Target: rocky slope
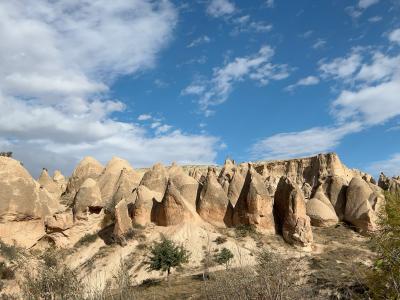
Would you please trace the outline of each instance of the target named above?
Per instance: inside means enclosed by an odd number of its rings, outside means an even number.
[[[228,159],[222,167],[186,166],[181,167],[174,164],[168,168],[159,163],[138,173],[124,159],[114,158],[104,167],[93,158],[87,157],[80,162],[68,180],[57,170],[52,178],[44,168],[38,180],[34,180],[19,162],[9,157],[0,157],[0,240],[29,248],[41,240],[59,241],[56,237],[62,233],[65,237],[59,247],[67,244],[68,232],[78,220],[83,223],[92,214],[105,214],[115,225],[114,234],[116,239],[123,240],[133,224],[165,226],[175,226],[186,223],[207,224],[218,227],[254,226],[261,232],[270,232],[281,234],[288,243],[302,247],[308,247],[313,244],[312,225],[318,227],[329,227],[343,221],[352,225],[360,232],[376,231],[376,213],[384,201],[383,190],[398,191],[400,184],[399,178],[390,179],[382,174],[377,185],[371,176],[343,165],[336,154],[330,153],[307,158],[237,164]]]

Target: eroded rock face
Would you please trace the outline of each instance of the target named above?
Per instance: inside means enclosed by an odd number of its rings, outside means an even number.
[[[275,231],[275,228],[273,212],[273,200],[269,195],[267,188],[263,182],[262,178],[251,165],[247,173],[243,189],[234,208],[233,219],[233,225],[253,225],[259,228],[271,231]]]
[[[204,184],[201,191],[198,203],[196,209],[199,215],[206,221],[212,223],[220,224],[224,224],[230,226],[232,222],[232,207],[224,190],[219,182],[218,182],[214,168],[209,168],[209,170]]]
[[[134,223],[144,226],[152,222],[153,201],[155,201],[154,192],[150,191],[146,186],[140,185],[134,192],[135,196],[135,200],[133,206],[132,218]]]
[[[380,187],[385,191],[387,191],[391,193],[400,193],[400,178],[398,177],[394,177],[390,178],[388,177],[383,173],[381,173],[379,178],[378,185]]]
[[[165,193],[168,182],[168,175],[167,171],[164,166],[160,163],[157,163],[148,171],[144,174],[140,184],[145,186],[149,189],[159,194],[158,199],[161,199],[164,194]]]
[[[59,207],[58,201],[45,189],[38,184],[21,164],[20,162],[8,157],[0,157],[0,221],[2,222],[18,220],[22,220],[40,218],[55,213]]]
[[[236,167],[233,171],[232,178],[229,184],[227,195],[228,198],[233,208],[234,207],[235,207],[237,202],[244,187],[245,181],[245,177],[246,175],[243,176],[241,171],[237,168]]]
[[[25,248],[30,248],[36,244],[42,237],[46,235],[44,223],[42,219],[35,220],[21,221],[16,221],[4,223],[0,223],[0,237],[3,242],[10,245],[14,245]]]
[[[181,196],[185,198],[185,200],[195,208],[196,207],[196,203],[198,196],[200,187],[199,182],[192,177],[187,174],[180,166],[174,165],[170,169],[168,173],[170,179],[178,190],[180,192]]]
[[[67,186],[65,193],[62,198],[62,202],[66,204],[71,204],[75,196],[79,189],[86,179],[91,178],[95,180],[99,177],[102,172],[104,168],[97,160],[91,157],[86,157],[80,161],[76,168],[74,170],[71,176],[68,181]]]
[[[176,225],[191,220],[193,217],[192,213],[186,203],[184,199],[174,185],[170,179],[167,184],[167,188],[161,203],[157,202],[154,202],[155,207],[153,207],[153,222],[160,226],[167,226]]]
[[[274,204],[274,211],[277,223],[277,227],[281,231],[284,238],[288,243],[304,247],[308,247],[312,244],[313,238],[310,223],[310,219],[306,214],[306,203],[302,192],[296,184],[288,177],[282,177],[279,181],[275,195]]]
[[[72,227],[74,223],[73,220],[73,216],[72,212],[62,212],[64,213],[59,213],[52,216],[46,216],[44,224],[45,224],[46,231],[47,233],[64,231]]]
[[[130,202],[132,198],[131,195],[134,190],[138,185],[140,181],[140,175],[133,170],[129,170],[125,168],[124,167],[121,172],[118,180],[116,184],[116,190],[113,196],[112,201],[112,205],[110,205],[110,208],[113,207],[119,203],[122,199],[126,199],[127,202]]]
[[[73,210],[75,215],[80,215],[84,214],[91,208],[96,208],[100,209],[105,206],[105,202],[102,200],[100,188],[95,180],[91,178],[87,178],[80,188],[74,199],[73,206]]]
[[[308,216],[310,217],[311,223],[313,226],[324,227],[334,226],[338,223],[339,219],[335,212],[335,210],[332,204],[328,198],[325,193],[322,184],[317,190],[312,199],[308,200],[306,204],[306,211]]]
[[[360,177],[354,177],[350,183],[346,194],[347,198],[345,210],[344,220],[354,225],[362,233],[374,231],[377,229],[377,213],[384,202],[383,195],[379,192],[378,187],[368,183]]]
[[[337,176],[327,176],[323,181],[322,185],[322,189],[325,194],[328,198],[334,208],[335,212],[338,217],[339,221],[342,221],[344,218],[345,209],[346,205],[346,196],[348,185],[347,179]]]
[[[132,222],[131,218],[129,217],[128,210],[127,202],[123,198],[115,207],[115,219],[114,234],[116,238],[122,239],[127,233],[133,229]]]
[[[43,169],[38,180],[38,183],[44,188],[56,199],[58,199],[61,195],[62,191],[59,186],[49,175],[47,169]]]
[[[62,193],[64,193],[66,189],[67,183],[67,182],[64,175],[58,170],[55,170],[53,176],[53,180],[57,185],[61,192]]]

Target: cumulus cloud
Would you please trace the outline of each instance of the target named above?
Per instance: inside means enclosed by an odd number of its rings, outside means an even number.
[[[294,157],[311,155],[332,150],[337,146],[342,138],[348,134],[357,132],[361,130],[361,127],[359,123],[355,122],[346,125],[334,127],[317,127],[298,132],[281,133],[271,136],[260,141],[253,145],[251,149],[252,156],[256,159],[281,159]]]
[[[152,119],[152,116],[149,114],[142,114],[138,116],[138,120],[140,121],[144,121]]]
[[[378,3],[380,1],[378,0],[359,0],[358,5],[360,8],[365,9],[373,5]]]
[[[303,78],[298,81],[294,84],[287,86],[286,89],[288,91],[292,91],[297,87],[302,86],[306,86],[317,85],[320,81],[318,77],[314,76],[309,76],[304,78]]]
[[[400,45],[400,28],[393,30],[389,35],[389,40],[392,42],[396,43]]]
[[[210,16],[215,17],[219,17],[223,16],[230,15],[235,12],[236,9],[234,3],[233,3],[228,0],[211,0],[207,7],[207,12]]]
[[[322,39],[318,39],[312,46],[313,49],[321,49],[325,47],[327,43],[326,41]]]
[[[235,58],[233,61],[226,63],[223,67],[214,69],[213,76],[210,80],[206,80],[199,83],[197,82],[193,83],[183,90],[181,94],[194,94],[199,96],[198,102],[202,111],[208,116],[211,112],[210,107],[219,105],[225,102],[232,91],[234,84],[247,79],[255,81],[262,85],[267,85],[272,80],[280,80],[288,78],[290,69],[286,64],[274,64],[270,62],[274,54],[274,50],[269,46],[263,46],[257,53],[249,56]]]
[[[328,77],[332,77],[335,79],[348,79],[360,68],[362,61],[362,56],[357,51],[353,50],[351,54],[346,57],[341,58],[337,58],[329,62],[324,61],[320,61],[319,66],[320,71],[322,72],[322,76],[326,78]]]
[[[212,40],[206,35],[200,37],[196,39],[194,39],[189,45],[188,43],[187,48],[191,48],[199,46],[199,45],[208,43]]]
[[[368,165],[366,169],[372,174],[376,176],[381,172],[383,172],[388,176],[398,176],[400,173],[400,153],[396,153],[391,155],[388,159],[374,162],[369,165]]]
[[[166,162],[173,160],[191,162],[214,161],[217,139],[209,136],[184,133],[178,130],[171,132],[165,127],[154,133],[136,124],[118,121],[112,115],[125,110],[124,104],[108,97],[113,82],[117,77],[138,72],[155,66],[158,53],[166,46],[171,38],[177,19],[176,8],[168,1],[120,0],[65,1],[23,0],[19,1],[4,1],[0,3],[0,66],[0,146],[6,150],[14,151],[15,157],[24,161],[25,165],[34,173],[45,167],[52,169],[59,167],[68,174],[77,161],[85,155],[92,155],[104,162],[116,155],[124,157],[137,166],[149,165],[155,160]],[[138,119],[148,118],[143,115]]]

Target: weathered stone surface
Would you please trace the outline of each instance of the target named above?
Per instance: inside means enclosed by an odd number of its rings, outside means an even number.
[[[276,218],[278,230],[281,231],[284,238],[288,243],[304,247],[312,245],[313,237],[310,224],[310,219],[306,214],[306,206],[304,197],[299,187],[288,177],[282,177],[279,182],[275,195],[274,202],[274,211]]]
[[[322,189],[327,197],[328,197],[331,203],[334,208],[335,212],[338,217],[339,221],[342,221],[344,218],[345,209],[346,205],[346,194],[348,186],[348,182],[347,179],[337,176],[328,176],[323,180],[322,185]]]
[[[134,192],[135,197],[134,198],[132,217],[134,223],[144,226],[152,222],[152,217],[153,201],[155,201],[154,197],[155,193],[151,191],[144,185],[140,185]]]
[[[273,212],[273,200],[269,195],[269,193],[261,177],[251,165],[247,173],[243,189],[235,206],[233,216],[233,225],[253,225],[259,228],[271,231],[275,231],[275,228]]]
[[[324,192],[322,184],[317,190],[312,199],[309,200],[306,204],[306,211],[308,216],[310,217],[311,223],[313,226],[324,227],[334,226],[338,223],[339,219],[336,214],[333,206],[328,198]]]
[[[18,221],[4,223],[0,223],[0,239],[6,244],[19,246],[25,248],[30,248],[37,243],[39,239],[46,235],[44,223],[42,219],[36,219],[38,220]]]
[[[166,190],[167,185],[168,181],[168,175],[167,171],[163,165],[161,163],[157,163],[148,171],[144,174],[140,184],[145,186],[149,189],[158,193],[158,195],[157,200],[161,200]]]
[[[74,199],[73,206],[73,210],[75,215],[80,215],[87,212],[91,208],[103,208],[105,204],[102,199],[100,189],[96,181],[91,178],[87,178],[80,188]]]
[[[204,184],[200,194],[196,209],[199,215],[206,221],[212,223],[220,224],[224,224],[230,226],[232,222],[232,206],[229,201],[227,197],[226,193],[220,184],[217,179],[216,174],[214,169],[210,167]]]
[[[234,207],[235,207],[237,202],[239,198],[245,183],[245,176],[242,175],[241,171],[237,168],[236,167],[233,171],[232,178],[229,184],[227,195],[228,198],[233,208]]]
[[[104,168],[97,160],[91,157],[86,157],[80,161],[76,168],[74,170],[71,176],[68,181],[67,186],[65,193],[62,198],[62,202],[66,204],[71,204],[75,196],[79,189],[86,179],[91,178],[97,180]]]
[[[196,203],[198,196],[200,187],[199,182],[190,176],[179,166],[178,167],[176,164],[171,167],[169,171],[168,170],[170,180],[171,180],[180,193],[182,197],[184,197],[190,205],[191,204],[195,209]]]
[[[110,207],[115,207],[121,199],[125,199],[128,203],[132,197],[131,196],[131,195],[134,190],[138,185],[140,181],[140,175],[133,170],[134,169],[129,170],[125,168],[123,168],[120,174],[120,176],[116,184],[116,190],[113,196],[112,201],[112,206]]]
[[[398,177],[394,177],[390,178],[388,177],[383,173],[381,173],[379,178],[378,185],[381,188],[385,191],[387,191],[391,193],[400,193],[400,178]]]
[[[170,179],[167,184],[167,188],[161,203],[154,201],[153,214],[153,219],[156,224],[160,226],[167,226],[176,225],[191,220],[193,216],[184,199],[174,185]]]
[[[347,198],[345,211],[344,220],[354,225],[362,233],[373,231],[377,230],[377,217],[376,213],[380,208],[384,201],[384,200],[377,190],[374,191],[366,181],[359,177],[354,177],[351,181],[347,190],[346,197]]]
[[[64,193],[66,189],[67,183],[67,182],[64,175],[58,170],[55,170],[53,176],[53,180],[57,185],[61,192],[62,193]]]
[[[43,217],[55,213],[59,207],[58,201],[45,189],[40,187],[40,186],[22,166],[20,162],[8,157],[0,157],[0,221],[4,222],[9,221],[31,219]]]
[[[72,227],[74,223],[73,220],[73,216],[72,212],[62,212],[64,213],[59,213],[52,216],[46,216],[45,218],[45,222],[44,222],[46,230],[47,233],[52,232],[56,232],[63,231]]]
[[[115,221],[114,232],[113,232],[116,237],[121,238],[125,236],[129,231],[133,229],[132,222],[131,218],[129,217],[127,204],[125,200],[123,198],[115,207]]]

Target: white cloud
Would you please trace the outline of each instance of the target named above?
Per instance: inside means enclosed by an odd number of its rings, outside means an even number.
[[[296,87],[301,86],[306,86],[317,85],[320,81],[318,77],[314,76],[309,76],[304,78],[303,78],[298,81],[294,84],[290,85],[287,87],[286,86],[286,90],[291,91],[293,91]]]
[[[0,145],[14,151],[15,157],[21,159],[30,170],[37,173],[41,167],[62,168],[67,174],[84,155],[92,155],[106,163],[114,154],[124,157],[136,166],[150,165],[156,160],[167,162],[174,160],[182,162],[211,162],[215,159],[217,139],[210,136],[184,133],[178,130],[170,133],[163,127],[164,135],[154,136],[143,127],[132,123],[117,121],[112,113],[124,111],[125,106],[117,100],[107,98],[113,80],[122,75],[132,74],[155,66],[157,55],[170,41],[177,19],[176,10],[169,1],[115,0],[67,1],[23,0],[0,2],[0,89]]]
[[[379,81],[386,81],[396,77],[400,76],[400,55],[391,57],[383,54],[380,52],[375,52],[372,56],[372,60],[370,64],[363,64],[360,69],[358,73],[355,77],[356,80],[361,81],[367,83],[371,83]]]
[[[360,8],[365,9],[373,5],[378,3],[380,1],[378,0],[359,0],[358,5]]]
[[[163,134],[171,130],[172,128],[172,126],[165,124],[162,125],[157,127],[156,130],[156,134],[158,135]]]
[[[195,94],[199,96],[199,102],[201,110],[208,116],[213,112],[208,108],[224,103],[227,99],[232,90],[235,83],[248,79],[256,81],[261,85],[266,85],[271,80],[281,80],[289,77],[289,67],[286,65],[277,65],[270,62],[274,54],[274,50],[268,46],[264,46],[255,54],[244,57],[238,57],[221,68],[215,68],[213,72],[213,76],[210,80],[192,84],[182,91],[182,94]]]
[[[373,16],[375,17],[370,17],[368,20],[369,22],[374,23],[380,22],[382,19],[382,17],[380,16]]]
[[[397,29],[393,31],[389,34],[389,39],[391,42],[398,43],[400,46],[400,28]]]
[[[318,39],[312,46],[313,49],[320,49],[325,47],[327,43],[326,41],[322,39]]]
[[[152,116],[149,114],[143,114],[139,115],[137,119],[140,121],[144,121],[152,119]]]
[[[252,156],[256,159],[281,159],[302,156],[310,155],[333,150],[344,136],[348,134],[357,132],[361,130],[361,125],[357,122],[337,127],[317,127],[298,132],[282,133],[271,136],[260,141],[251,147]]]
[[[231,33],[232,35],[236,35],[240,33],[252,31],[260,33],[268,32],[272,30],[273,29],[273,25],[262,21],[251,21],[251,19],[249,15],[244,15],[233,20],[233,22],[232,22],[235,26],[232,31]]]
[[[274,0],[266,0],[266,3],[267,7],[271,8],[274,7]]]
[[[205,36],[202,36],[194,40],[189,44],[188,43],[187,48],[190,48],[198,46],[202,44],[205,44],[210,42],[211,40],[207,35],[203,35]]]
[[[211,0],[207,7],[207,13],[212,16],[215,17],[222,17],[220,16],[230,15],[235,12],[235,7],[234,3],[233,3],[228,0]]]
[[[380,172],[384,172],[386,176],[399,176],[400,174],[400,153],[396,153],[392,155],[391,156],[391,157],[385,160],[373,162],[368,166],[367,167],[368,172],[377,176]]]
[[[362,58],[360,54],[356,51],[352,51],[352,53],[346,57],[342,58],[337,58],[330,62],[320,61],[319,66],[320,71],[322,72],[322,76],[326,78],[331,77],[338,79],[349,79],[360,67],[362,62]]]

